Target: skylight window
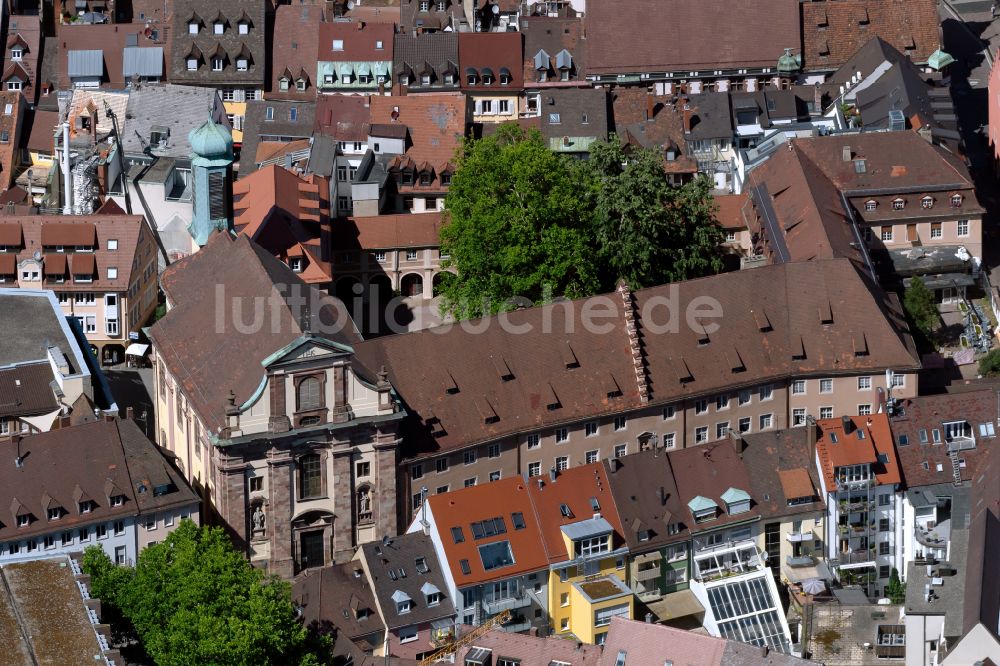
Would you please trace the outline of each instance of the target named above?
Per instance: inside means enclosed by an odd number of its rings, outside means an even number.
[[[485,570],[487,571],[512,565],[515,563],[509,541],[505,540],[479,546],[479,553]]]

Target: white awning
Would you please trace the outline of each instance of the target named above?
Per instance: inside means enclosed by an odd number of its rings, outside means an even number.
[[[141,357],[148,353],[149,349],[149,344],[131,343],[126,350],[125,354],[128,356],[137,356]]]

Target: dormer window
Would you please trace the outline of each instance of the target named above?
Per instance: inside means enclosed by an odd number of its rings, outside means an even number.
[[[892,205],[893,210],[903,210],[905,206],[905,201],[901,198],[897,198],[893,200]]]
[[[703,496],[697,496],[688,503],[688,504],[696,523],[700,523],[715,520],[718,516],[718,506],[715,501]]]
[[[436,8],[438,12],[442,12],[446,11],[447,4],[447,0],[438,0],[436,4]]]
[[[494,81],[493,73],[488,70],[484,70],[482,77],[482,81],[483,85],[492,85]]]
[[[751,498],[747,492],[736,488],[729,488],[722,496],[723,501],[726,503],[727,511],[730,515],[735,515],[748,512],[750,511]]]
[[[430,85],[431,82],[431,78],[430,74],[423,74],[421,77],[421,85]]]
[[[17,527],[25,527],[29,526],[30,522],[30,514],[23,514],[16,517],[17,523]]]
[[[868,200],[865,204],[865,210],[869,212],[876,210],[877,206],[877,202],[874,200]]]
[[[454,75],[449,72],[444,74],[444,83],[447,85],[453,85],[454,83]]]
[[[225,26],[224,22],[220,21],[213,22],[213,31],[215,35],[223,35],[225,30]]]
[[[93,500],[83,500],[78,503],[79,514],[87,514],[92,512],[96,506]]]
[[[22,60],[23,54],[23,50],[20,46],[16,46],[11,49],[11,59],[14,61],[18,61]]]
[[[110,505],[113,507],[122,506],[125,500],[125,496],[120,494],[110,496]]]
[[[391,597],[392,601],[396,604],[396,610],[399,615],[411,613],[412,607],[412,600],[406,593],[399,590],[395,590]],[[393,573],[390,569],[390,573]]]
[[[305,80],[300,78],[296,80],[296,90],[301,92],[306,90],[306,82]]]
[[[190,21],[188,24],[188,30],[189,34],[193,35],[197,35],[200,30],[200,24],[196,21]]]
[[[399,84],[405,86],[409,84],[409,79],[408,75],[404,73],[399,75]]]
[[[950,202],[952,207],[959,207],[962,205],[963,197],[961,194],[955,194],[951,196]]]
[[[934,199],[929,195],[921,198],[921,204],[922,208],[929,209],[933,207]]]
[[[499,76],[499,81],[502,86],[506,86],[510,84],[511,80],[511,77],[509,73],[505,71],[501,71],[500,78]]]
[[[570,79],[570,72],[568,69],[564,69],[560,71],[560,80],[563,81],[569,81]]]
[[[580,539],[579,541],[574,542],[574,548],[576,557],[585,557],[610,552],[610,535],[602,535],[596,537]]]
[[[430,8],[430,0],[420,0],[419,5],[419,12],[428,12]]]
[[[287,78],[283,77],[279,79],[279,90],[284,91],[289,90],[290,80]]]
[[[248,59],[244,57],[236,58],[236,67],[237,71],[244,72],[248,71]]]
[[[52,507],[47,510],[47,516],[50,521],[58,520],[62,517],[64,512],[62,507]]]
[[[223,71],[224,62],[223,58],[219,57],[213,57],[212,60],[212,71],[219,72]]]
[[[293,272],[300,273],[303,269],[303,262],[302,258],[298,257],[294,257],[289,259],[289,266]]]
[[[332,41],[332,51],[344,51],[344,41],[341,39],[336,39]]]
[[[241,20],[238,24],[238,33],[241,35],[247,35],[249,31],[249,24],[246,20]]]
[[[431,173],[426,171],[420,173],[419,179],[420,185],[430,185],[431,181]]]
[[[478,74],[475,69],[470,68],[466,70],[467,81],[468,86],[476,86],[478,79]]]
[[[198,67],[198,59],[193,57],[189,57],[186,62],[188,71],[197,71]]]

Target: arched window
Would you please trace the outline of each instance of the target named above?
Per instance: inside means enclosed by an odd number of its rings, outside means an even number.
[[[310,377],[302,380],[298,386],[298,410],[301,411],[318,409],[322,407],[321,387],[321,383],[317,378]]]
[[[298,459],[299,500],[320,497],[322,494],[322,470],[321,459],[318,454],[308,454]]]

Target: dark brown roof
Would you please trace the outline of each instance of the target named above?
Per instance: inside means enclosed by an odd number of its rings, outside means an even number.
[[[604,75],[635,72],[682,72],[698,70],[775,67],[785,48],[797,50],[800,43],[798,4],[795,0],[779,0],[764,3],[759,0],[706,0],[700,3],[681,0],[623,0],[619,2],[596,2],[588,6],[585,18],[587,41],[587,70],[589,75]],[[713,26],[708,35],[705,26]]]
[[[808,446],[809,427],[816,428],[808,425],[772,432],[743,435],[746,446],[743,452],[743,461],[750,479],[752,496],[757,503],[762,516],[766,518],[822,510],[823,506],[819,491],[819,479],[816,465]],[[815,496],[816,502],[788,506],[789,500]]]
[[[573,67],[570,73],[570,85],[578,85],[585,80],[586,70],[586,49],[587,41],[583,30],[584,24],[582,17],[568,18],[531,16],[521,19],[521,33],[524,37],[523,70],[524,81],[527,87],[541,87],[564,86],[568,84],[561,81],[555,60],[557,54],[564,49],[571,54]],[[537,82],[538,74],[534,57],[543,50],[549,57],[550,72],[546,83]]]
[[[433,543],[429,537],[420,531],[391,538],[387,542],[372,542],[361,546],[381,614],[390,630],[410,625],[426,623],[440,618],[453,617],[455,613],[454,600],[450,599],[442,568],[436,556]],[[396,604],[392,598],[397,591],[406,594],[412,601],[409,613],[398,615]],[[428,606],[422,588],[428,584],[433,585],[440,592],[440,604]],[[418,570],[416,563],[419,557],[425,565]],[[406,574],[400,577],[400,570]]]
[[[680,515],[693,533],[709,529],[715,529],[722,525],[758,518],[761,514],[760,500],[754,492],[748,471],[731,439],[668,452],[677,485],[680,501],[685,504]],[[717,519],[695,525],[694,517],[688,503],[699,496],[715,501],[719,508]],[[722,497],[731,488],[744,491],[752,497],[750,512],[730,514]]]
[[[845,62],[872,37],[878,36],[919,63],[925,63],[930,55],[940,47],[940,20],[934,0],[838,0],[801,3],[804,52],[803,65],[806,70],[834,70]]]
[[[633,293],[644,348],[651,404],[662,404],[801,374],[824,373],[837,374],[920,367],[898,303],[844,259],[776,265],[645,289]],[[613,312],[611,332],[600,334],[566,326],[566,316],[578,319],[585,300],[521,310],[506,315],[511,324],[529,324],[529,334],[506,333],[496,322],[474,335],[457,326],[442,332],[418,332],[366,341],[356,347],[357,358],[372,376],[385,363],[392,382],[413,414],[425,423],[412,435],[417,442],[432,428],[437,434],[424,440],[427,451],[452,449],[520,432],[642,407],[624,318],[621,294],[602,295],[601,312]],[[640,313],[666,298],[675,289],[682,304],[699,295],[716,299],[725,314],[707,345],[701,342],[705,336],[679,324],[676,332],[658,333]],[[515,378],[506,382],[499,372],[483,372],[485,358],[502,359]],[[872,353],[856,357],[853,339],[863,331]],[[485,419],[479,405],[486,397],[499,419]],[[543,333],[542,321],[549,321],[551,333]],[[828,309],[833,323],[823,324]]]
[[[16,255],[8,253],[0,254],[0,275],[12,275],[16,274]]]
[[[132,421],[101,420],[93,423],[58,429],[24,438],[19,442],[23,463],[20,467],[11,464],[0,466],[0,541],[35,535],[116,518],[141,515],[171,506],[195,505],[198,501],[196,495]],[[85,498],[97,503],[90,513],[81,514],[78,505]],[[47,509],[61,506],[65,513],[57,520],[49,520]],[[28,527],[17,527],[16,515],[31,514],[32,520]],[[110,497],[119,494],[126,498],[121,506],[111,506]],[[162,487],[165,492],[157,494],[157,487]]]
[[[35,151],[47,154],[52,154],[54,150],[54,131],[59,122],[60,117],[58,111],[46,111],[36,109],[32,115],[30,129],[26,146],[31,151]]]
[[[453,32],[417,35],[397,34],[394,38],[394,52],[393,81],[394,91],[398,88],[399,74],[410,73],[412,79],[408,86],[410,91],[431,90],[458,90],[459,85],[458,56],[458,36]],[[421,84],[420,72],[428,68],[431,75],[431,82],[427,87]],[[444,74],[450,70],[455,78],[452,84],[444,83]]]
[[[20,224],[15,222],[4,222],[0,221],[0,245],[20,247],[22,244],[22,228]]]
[[[427,213],[387,215],[339,219],[334,223],[333,246],[336,250],[347,249],[363,249],[368,250],[416,247],[438,247],[442,213],[436,211]]]
[[[67,257],[65,254],[53,253],[48,253],[43,256],[43,271],[45,276],[64,276],[67,272]]]
[[[686,507],[678,492],[669,456],[662,448],[655,448],[606,462],[608,479],[621,522],[626,544],[631,552],[639,553],[661,547],[666,543],[690,538],[686,523],[691,522],[683,513]],[[682,525],[677,535],[668,535],[667,525],[671,523]],[[648,534],[648,540],[639,541],[639,534],[642,530]]]
[[[324,630],[331,625],[339,632],[355,640],[383,630],[383,625],[379,618],[373,592],[369,585],[360,562],[354,561],[343,564],[307,570],[293,583],[292,597],[302,609],[303,625]],[[369,613],[359,620],[358,611]]]
[[[371,116],[368,97],[352,95],[320,95],[316,103],[315,120],[315,129],[323,134],[339,141],[367,141],[368,127]]]
[[[981,424],[992,423],[995,431],[1000,419],[998,411],[998,394],[994,388],[984,386],[981,390],[914,397],[901,401],[898,414],[892,417],[891,426],[904,479],[908,488],[951,482],[953,478],[952,464],[948,454],[948,447],[944,440],[944,422],[966,420],[976,441],[976,449],[962,451],[960,455],[967,465],[959,470],[964,481],[974,478],[978,462],[983,458],[985,450],[998,445],[995,436],[984,435],[979,429]],[[938,431],[940,438],[934,442],[934,430]],[[937,472],[938,464],[943,469]]]
[[[117,90],[124,89],[126,84],[123,67],[124,51],[130,36],[134,35],[139,46],[153,46],[154,44],[143,34],[145,26],[141,24],[79,24],[61,25],[59,33],[58,73],[58,87],[63,90],[72,88],[68,66],[71,51],[101,50],[103,54],[104,72],[102,78],[102,87]],[[168,74],[166,65],[163,73]],[[159,42],[155,46],[163,46]]]
[[[980,623],[996,639],[1000,639],[997,623],[1000,612],[1000,576],[995,575],[996,562],[1000,559],[1000,499],[996,490],[1000,487],[1000,448],[994,445],[988,447],[972,482],[972,496],[964,594],[963,631],[967,633]]]
[[[39,16],[31,15],[16,15],[10,17],[10,23],[8,29],[7,51],[4,55],[4,61],[13,62],[10,58],[10,47],[17,43],[22,49],[22,55],[18,64],[26,81],[26,85],[20,92],[30,106],[34,104],[38,98],[39,91],[38,78],[38,67],[42,49],[42,28]]]
[[[322,14],[322,7],[318,5],[302,4],[276,6],[275,11],[273,37],[271,45],[271,79],[269,83],[268,99],[298,99],[307,100],[316,98],[315,82],[318,47],[317,37],[318,31],[317,24]],[[307,75],[306,91],[297,91],[295,81],[303,69]],[[287,90],[280,90],[279,81],[286,69],[292,78]]]
[[[502,91],[523,89],[524,81],[522,54],[522,35],[518,32],[487,33],[483,32],[459,33],[458,45],[459,67],[463,89],[473,94],[483,90]],[[468,86],[467,70],[475,69],[479,76],[475,86]],[[493,74],[493,83],[487,86],[482,83],[482,72],[488,68]],[[500,83],[501,71],[507,71],[511,77],[510,83],[505,86]]]
[[[400,0],[400,13],[399,22],[401,27],[408,34],[412,33],[417,27],[427,30],[442,30],[449,26],[458,31],[458,23],[465,21],[464,3],[460,0],[446,0],[445,11],[441,12],[437,11],[437,2],[429,2],[429,11],[423,12],[419,10],[420,0]]]
[[[16,164],[15,157],[21,147],[22,131],[26,106],[24,97],[17,91],[2,91],[0,95],[0,190],[6,189],[14,182],[14,168]],[[6,105],[10,105],[10,113],[6,113]]]
[[[50,222],[41,226],[41,244],[46,247],[53,246],[94,246],[96,239],[96,229],[94,223],[62,223]]]
[[[235,239],[219,232],[198,252],[171,265],[161,276],[161,287],[174,307],[151,328],[150,336],[161,359],[181,386],[192,407],[210,431],[225,426],[226,397],[232,390],[239,406],[257,391],[265,372],[261,363],[271,355],[310,331],[325,339],[351,346],[361,339],[341,302],[312,291],[284,264],[243,235]],[[216,306],[220,312],[232,312],[231,304],[238,301],[251,302],[265,295],[279,299],[287,307],[269,309],[278,319],[269,319],[260,332],[239,334],[232,326],[220,327],[214,324]],[[314,293],[323,306],[311,311],[296,305],[294,299]],[[226,288],[206,294],[205,284],[221,285]]]
[[[55,411],[58,407],[51,383],[54,379],[51,368],[47,362],[20,365],[0,371],[0,416],[31,416]]]

